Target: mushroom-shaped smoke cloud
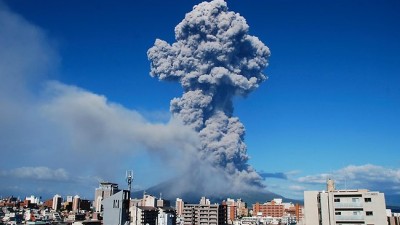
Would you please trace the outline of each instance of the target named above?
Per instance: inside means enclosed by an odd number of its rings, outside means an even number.
[[[237,117],[232,117],[233,109],[232,98],[236,95],[246,95],[259,86],[259,84],[267,78],[262,72],[267,65],[267,60],[270,55],[269,49],[256,37],[248,34],[249,27],[243,17],[236,13],[228,11],[226,2],[222,0],[216,0],[209,2],[204,2],[194,7],[192,11],[186,14],[185,19],[175,27],[175,34],[176,42],[171,45],[164,41],[157,39],[153,47],[148,50],[148,57],[151,62],[151,76],[157,77],[161,80],[174,81],[179,81],[184,89],[183,97],[172,99],[170,109],[174,116],[182,120],[184,124],[190,126],[199,133],[201,144],[199,151],[200,158],[210,162],[213,167],[223,169],[230,180],[240,184],[261,185],[262,178],[248,165],[247,147],[244,142],[245,128]]]

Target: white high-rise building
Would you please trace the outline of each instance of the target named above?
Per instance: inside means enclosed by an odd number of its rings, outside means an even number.
[[[61,208],[62,198],[60,195],[56,194],[53,198],[52,209],[57,211],[58,210]]]
[[[371,192],[367,190],[335,190],[334,185],[332,180],[328,180],[327,191],[304,191],[304,209],[305,225],[331,225],[354,224],[377,225],[382,225],[387,224],[386,209],[384,194],[377,192]]]

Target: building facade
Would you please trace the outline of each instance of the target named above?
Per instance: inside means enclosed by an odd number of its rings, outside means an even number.
[[[102,203],[104,211],[103,216],[103,224],[108,225],[124,225],[130,221],[129,214],[130,192],[126,190],[122,190],[113,195],[102,200]]]
[[[130,209],[130,218],[131,216],[130,223],[132,225],[157,225],[158,211],[159,210],[155,207],[149,206],[132,206]]]
[[[133,225],[176,225],[176,212],[174,208],[169,207],[169,201],[162,199],[160,194],[160,199],[148,194],[144,193],[142,199],[131,199],[130,204],[130,224]]]
[[[118,184],[107,182],[101,182],[98,189],[97,187],[95,191],[94,206],[95,212],[101,212],[102,210],[102,200],[106,198],[111,196],[120,191],[118,188]]]
[[[227,220],[228,224],[233,224],[233,222],[237,217],[237,208],[236,203],[234,199],[228,198],[225,202],[227,209]]]
[[[354,224],[377,225],[382,225],[387,224],[386,207],[383,193],[375,192],[371,192],[367,190],[336,190],[330,185],[328,180],[328,186],[327,191],[304,191],[304,209],[305,225],[331,225]]]
[[[52,209],[55,210],[56,210],[56,211],[61,209],[62,197],[60,195],[56,194],[53,198],[52,205]]]
[[[224,205],[214,204],[210,204],[210,201],[208,199],[202,198],[199,204],[185,204],[183,210],[183,224],[186,225],[223,225],[227,224],[227,208],[226,204]]]
[[[80,200],[81,200],[79,195],[75,195],[73,198],[72,210],[74,211],[78,211],[80,208]]]
[[[392,213],[391,210],[386,210],[388,211],[387,214],[388,225],[400,225],[400,213]]]
[[[161,207],[163,208],[159,208],[157,223],[157,225],[176,225],[176,212],[173,208],[167,207]]]
[[[243,201],[241,200],[243,199],[237,199],[236,203],[237,217],[247,217],[249,215],[249,211],[247,207],[247,203]]]
[[[184,205],[184,201],[182,199],[178,198],[177,197],[175,207],[177,216],[180,217],[182,216],[183,212]]]
[[[282,199],[275,199],[270,202],[267,202],[263,204],[258,203],[258,202],[255,204],[253,204],[253,216],[271,217],[278,218],[283,217],[283,216],[285,212],[285,207],[282,203]]]

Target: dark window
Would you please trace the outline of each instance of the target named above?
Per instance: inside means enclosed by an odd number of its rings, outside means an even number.
[[[335,212],[335,215],[341,215],[341,212]]]
[[[334,201],[335,202],[340,202],[340,199],[339,198],[335,198]]]
[[[113,208],[119,208],[119,200],[114,200],[113,204]]]
[[[365,200],[364,198],[365,202],[371,202],[373,200],[370,198],[365,198]]]
[[[373,214],[373,212],[371,211],[366,211],[366,215],[368,216],[372,216]]]
[[[334,197],[340,197],[338,198],[343,197],[349,197],[347,198],[354,197],[362,197],[362,195],[360,194],[347,194],[349,195],[345,194],[347,195],[341,194],[336,194],[338,195],[334,195]]]

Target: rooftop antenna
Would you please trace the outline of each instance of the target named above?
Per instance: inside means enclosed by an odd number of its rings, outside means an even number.
[[[126,173],[126,180],[128,184],[128,189],[130,193],[131,191],[131,187],[133,179],[133,171],[131,170],[127,170]]]

